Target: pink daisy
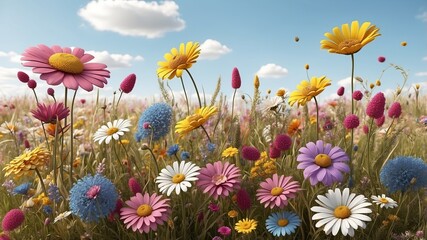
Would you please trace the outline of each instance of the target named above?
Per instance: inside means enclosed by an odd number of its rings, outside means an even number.
[[[137,193],[136,196],[131,197],[126,203],[129,207],[123,207],[120,211],[120,218],[124,223],[128,230],[131,226],[134,232],[138,230],[141,233],[147,233],[151,230],[156,231],[157,229],[157,225],[163,225],[167,220],[171,211],[168,203],[169,199],[160,199],[163,197],[154,193],[150,196],[147,192],[143,196],[141,193]]]
[[[265,182],[261,182],[260,185],[261,188],[258,189],[256,195],[261,204],[264,204],[265,208],[269,207],[272,208],[276,206],[280,208],[283,208],[288,205],[288,200],[296,197],[296,193],[301,190],[299,183],[296,181],[292,181],[292,177],[290,176],[287,177],[282,175],[279,177],[276,173],[271,178],[267,178]]]
[[[241,180],[240,175],[241,177],[240,170],[235,165],[228,162],[222,163],[221,161],[217,161],[212,164],[208,163],[205,167],[201,169],[199,175],[199,179],[196,184],[204,193],[208,193],[210,197],[211,195],[216,200],[220,196],[227,196],[236,189],[239,188]]]
[[[23,66],[32,67],[32,72],[41,74],[40,78],[46,81],[48,85],[58,85],[63,83],[65,87],[76,90],[80,87],[87,91],[93,91],[93,85],[102,88],[107,82],[106,78],[110,78],[110,72],[104,68],[108,67],[104,64],[96,63],[87,63],[95,57],[90,54],[88,54],[82,49],[77,47],[72,49],[68,47],[61,47],[56,45],[51,47],[41,44],[40,44],[35,47],[28,48],[22,55]]]
[[[55,123],[58,121],[60,121],[68,116],[70,112],[69,108],[64,106],[64,105],[65,104],[56,102],[54,103],[46,106],[44,103],[40,104],[38,104],[37,109],[31,111],[31,112],[35,118],[43,122],[44,123]]]

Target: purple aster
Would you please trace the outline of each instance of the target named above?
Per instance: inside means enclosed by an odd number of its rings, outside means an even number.
[[[306,147],[299,148],[299,153],[297,160],[299,163],[297,167],[299,169],[304,169],[304,175],[305,179],[309,178],[311,185],[315,185],[320,182],[327,186],[331,186],[334,182],[341,182],[343,179],[343,172],[348,173],[350,169],[347,163],[349,159],[348,155],[340,148],[336,146],[334,147],[330,144],[325,144],[322,140],[318,140],[316,143],[312,142],[307,143]]]

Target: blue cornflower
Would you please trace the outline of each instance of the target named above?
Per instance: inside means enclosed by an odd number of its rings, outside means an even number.
[[[177,144],[173,144],[175,145],[170,146],[167,151],[167,155],[170,156],[175,155],[179,150],[179,145]]]
[[[54,201],[54,202],[58,202],[61,201],[62,198],[60,192],[59,193],[59,189],[56,184],[51,183],[49,186],[48,191],[48,197]]]
[[[278,237],[288,235],[290,235],[295,232],[296,228],[301,224],[301,221],[297,214],[291,212],[283,211],[284,212],[279,212],[273,213],[267,218],[266,222],[266,226],[267,230],[275,236]]]
[[[216,148],[216,144],[210,142],[207,144],[207,148],[209,152],[213,152]]]
[[[47,215],[51,215],[53,212],[53,210],[51,206],[49,205],[45,205],[44,207],[43,205],[43,209],[42,207],[44,213]]]
[[[182,151],[181,154],[181,158],[184,162],[184,160],[188,160],[190,157],[190,153],[186,151]]]
[[[146,109],[141,115],[139,119],[138,128],[135,137],[138,142],[142,140],[147,138],[155,141],[160,139],[165,136],[169,133],[172,117],[172,110],[171,106],[165,103],[155,103]]]
[[[427,164],[422,159],[408,156],[400,156],[388,161],[387,161],[383,167],[380,172],[380,181],[387,189],[391,193],[398,191],[404,192],[408,190],[417,190],[427,186]]]
[[[100,174],[96,174],[95,176],[88,175],[81,179],[76,183],[75,183],[70,191],[70,210],[85,222],[95,222],[111,213],[116,208],[116,202],[118,198],[118,194],[115,187],[111,181]]]
[[[27,195],[29,190],[31,186],[31,184],[32,183],[28,182],[17,186],[13,189],[12,194],[16,194]]]

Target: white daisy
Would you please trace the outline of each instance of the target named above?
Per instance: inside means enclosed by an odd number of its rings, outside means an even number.
[[[349,188],[345,188],[342,193],[340,189],[336,188],[335,191],[330,190],[324,195],[317,195],[318,200],[314,200],[321,206],[316,206],[311,208],[312,211],[317,213],[313,215],[312,220],[320,220],[314,225],[318,228],[324,226],[323,229],[326,234],[332,233],[335,236],[341,228],[341,233],[345,236],[354,236],[354,230],[360,226],[362,229],[366,228],[366,222],[373,220],[369,216],[365,215],[371,213],[372,211],[368,206],[372,205],[371,203],[366,201],[366,197],[362,195],[357,195],[354,193],[350,193]]]
[[[393,208],[398,206],[396,201],[388,197],[387,198],[385,194],[381,194],[383,195],[373,196],[375,195],[371,196],[371,197],[374,203],[377,203],[375,204],[380,205],[380,208],[384,208],[382,207],[389,208]]]
[[[167,192],[167,197],[175,190],[176,194],[180,194],[181,190],[185,192],[191,187],[191,182],[198,180],[198,178],[200,167],[190,162],[180,161],[182,162],[175,161],[172,166],[169,165],[162,169],[159,175],[156,179],[156,183],[158,183],[159,190],[163,193]]]
[[[276,96],[274,96],[270,98],[266,98],[264,101],[263,99],[260,109],[262,112],[267,113],[271,111],[276,112],[276,113],[280,111],[278,110],[285,107],[285,99],[282,97]]]
[[[104,140],[107,145],[112,139],[118,140],[120,136],[124,135],[124,132],[128,132],[131,125],[130,120],[128,119],[117,119],[112,122],[108,122],[107,125],[104,125],[100,127],[94,135],[93,137],[93,141],[95,142],[99,141],[99,145],[100,143],[101,145]]]
[[[55,216],[54,223],[55,223],[64,219],[69,216],[72,212],[71,211],[67,211],[65,212],[64,212],[60,214],[56,217]]]

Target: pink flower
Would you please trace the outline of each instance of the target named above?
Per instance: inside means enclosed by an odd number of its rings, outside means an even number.
[[[239,89],[241,86],[241,79],[238,69],[235,67],[232,72],[232,88],[235,89]]]
[[[120,89],[125,93],[130,93],[133,89],[136,82],[136,75],[132,73],[133,74],[128,75],[121,83],[120,85]]]
[[[275,139],[273,144],[275,148],[276,148],[283,151],[287,150],[291,147],[292,143],[292,138],[285,134],[279,134],[281,135],[277,135]]]
[[[133,194],[140,193],[142,193],[142,190],[140,185],[136,179],[137,178],[131,177],[128,182],[128,185]]]
[[[48,88],[47,90],[47,94],[53,97],[54,96],[54,92],[55,92],[53,88]]]
[[[264,204],[265,208],[269,207],[272,208],[276,206],[280,208],[283,208],[288,205],[288,200],[296,197],[296,193],[301,190],[299,183],[296,181],[292,181],[292,176],[286,177],[282,175],[279,177],[276,173],[271,178],[267,178],[265,182],[260,183],[260,187],[257,191],[256,195],[261,204]]]
[[[51,47],[41,44],[40,44],[35,47],[28,48],[22,55],[23,66],[32,67],[32,72],[41,74],[40,78],[46,81],[48,85],[58,85],[62,83],[67,88],[76,90],[80,87],[87,91],[92,91],[94,85],[102,88],[107,82],[106,78],[110,78],[110,72],[104,68],[108,67],[104,64],[96,63],[87,63],[94,58],[92,55],[88,54],[82,49],[77,47],[72,49],[68,47],[60,48],[62,47],[56,45]]]
[[[352,96],[354,100],[358,101],[362,99],[363,97],[363,93],[359,90],[355,91],[354,91]]]
[[[31,112],[35,118],[43,122],[44,123],[55,123],[58,121],[60,121],[68,116],[70,112],[70,110],[61,103],[56,102],[54,103],[46,106],[44,103],[40,104],[38,104],[38,106],[36,110],[32,110]]]
[[[27,86],[31,89],[35,89],[37,86],[37,82],[34,80],[32,79],[27,82]]]
[[[379,62],[381,63],[385,62],[386,58],[383,56],[379,56],[378,59]]]
[[[214,212],[218,212],[220,209],[218,205],[214,203],[209,203],[208,207],[210,211]]]
[[[370,133],[369,132],[369,127],[366,125],[364,125],[363,128],[363,132],[366,134]]]
[[[121,219],[126,226],[127,229],[131,228],[134,232],[138,230],[140,233],[152,231],[156,231],[158,225],[161,225],[168,220],[169,215],[171,211],[168,203],[169,199],[160,199],[162,198],[161,194],[159,197],[155,192],[151,196],[146,192],[143,196],[141,193],[137,193],[136,196],[131,197],[128,201],[125,202],[128,207],[123,207],[120,211]]]
[[[343,96],[345,89],[342,85],[339,89],[338,87],[337,94],[339,96]]]
[[[240,169],[235,166],[235,165],[228,162],[222,163],[221,161],[217,161],[212,164],[208,163],[205,167],[200,170],[196,186],[205,193],[207,193],[211,196],[216,200],[218,197],[229,196],[230,193],[239,188],[241,180],[241,176]]]
[[[275,148],[273,144],[270,144],[269,151],[269,157],[272,158],[279,158],[281,154],[281,153],[280,149],[277,149],[276,146]]]
[[[360,123],[358,116],[353,114],[348,114],[350,115],[346,116],[343,122],[345,128],[349,129],[353,129],[358,127]]]
[[[252,146],[243,146],[241,150],[242,156],[243,158],[247,160],[254,161],[258,160],[260,157],[260,153],[258,149]]]
[[[18,209],[13,209],[8,212],[7,212],[2,221],[2,227],[3,231],[11,231],[17,228],[24,222],[25,218],[25,216],[22,210]]]
[[[391,118],[399,118],[402,112],[401,105],[399,102],[394,102],[390,107],[388,111],[388,116]]]
[[[26,83],[30,80],[28,74],[24,72],[20,71],[18,71],[17,76],[20,81],[24,83]]]
[[[249,193],[244,189],[240,189],[237,193],[236,195],[236,199],[238,207],[243,211],[248,210],[251,206],[251,201]]]
[[[384,113],[381,117],[374,120],[376,125],[378,126],[376,127],[380,127],[384,124],[385,120],[385,116]]]
[[[366,108],[366,114],[370,117],[376,119],[380,118],[384,114],[385,102],[385,98],[383,93],[381,91],[374,96],[368,104]]]
[[[231,234],[231,228],[230,228],[226,226],[222,226],[218,228],[218,233],[224,236],[227,236]]]

